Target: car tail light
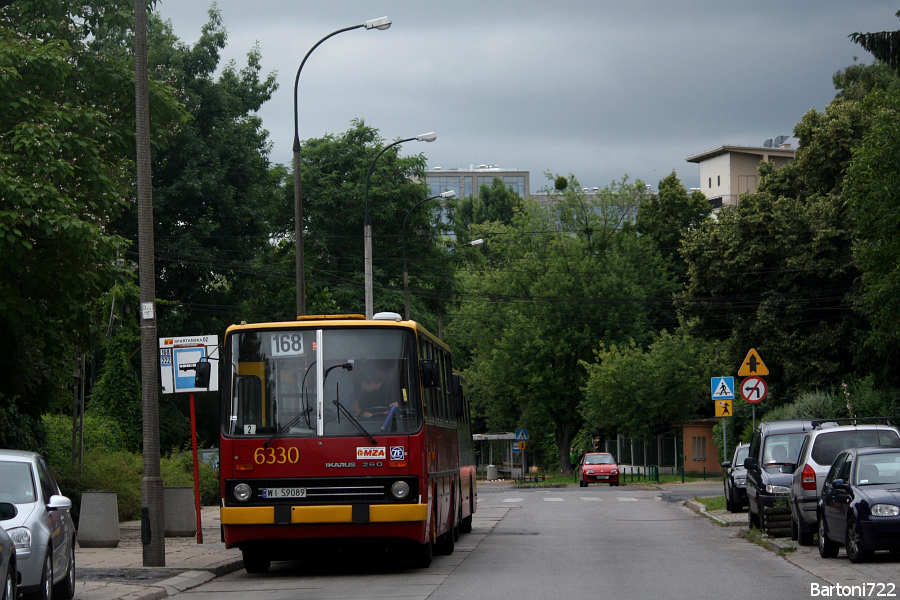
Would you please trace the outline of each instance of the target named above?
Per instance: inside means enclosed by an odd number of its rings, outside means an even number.
[[[807,490],[816,490],[816,476],[815,472],[811,466],[808,464],[804,466],[801,475],[801,481],[802,489]]]

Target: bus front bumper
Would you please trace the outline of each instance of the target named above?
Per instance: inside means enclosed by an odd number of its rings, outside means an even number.
[[[317,524],[425,522],[427,518],[429,508],[424,504],[382,504],[360,505],[277,506],[220,507],[221,524],[226,526],[233,525]]]

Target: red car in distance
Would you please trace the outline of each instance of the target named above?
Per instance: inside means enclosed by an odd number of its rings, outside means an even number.
[[[586,487],[591,483],[607,483],[611,486],[619,486],[619,470],[615,459],[610,453],[602,452],[592,452],[584,454],[579,464],[576,466],[575,475],[580,487]]]

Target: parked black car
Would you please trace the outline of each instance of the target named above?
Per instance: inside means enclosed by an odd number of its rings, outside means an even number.
[[[799,452],[807,433],[813,428],[810,420],[785,420],[763,422],[758,424],[750,443],[749,455],[744,462],[747,472],[748,520],[750,525],[766,531],[771,534],[775,529],[780,534],[790,535],[790,520],[789,495],[794,469],[798,461]],[[786,528],[786,532],[779,531]]]
[[[819,553],[824,558],[836,557],[839,546],[845,546],[849,560],[855,564],[871,558],[872,553],[879,550],[900,551],[900,448],[880,446],[849,449],[840,453],[836,458],[825,480],[818,508]]]
[[[739,512],[747,505],[746,482],[746,469],[743,462],[749,453],[750,444],[739,444],[736,449],[732,460],[723,462],[722,466],[724,469],[724,488],[726,507],[730,512],[735,513]]]

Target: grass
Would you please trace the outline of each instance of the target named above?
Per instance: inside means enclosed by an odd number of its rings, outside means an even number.
[[[767,547],[767,543],[768,537],[764,532],[754,527],[753,527],[742,533],[744,538],[751,542],[764,547]]]
[[[725,496],[703,497],[695,497],[694,500],[706,507],[707,511],[726,510]]]

